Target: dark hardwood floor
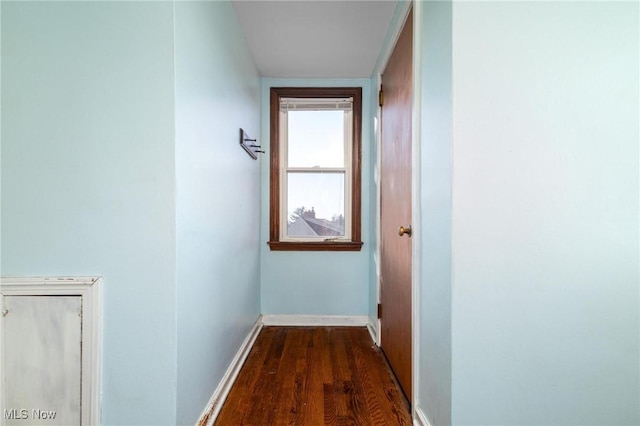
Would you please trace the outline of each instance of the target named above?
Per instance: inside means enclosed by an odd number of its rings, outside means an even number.
[[[412,425],[409,406],[392,375],[381,351],[372,341],[366,327],[264,327],[258,337],[215,423],[219,426],[236,425],[253,425],[257,426],[282,425]]]

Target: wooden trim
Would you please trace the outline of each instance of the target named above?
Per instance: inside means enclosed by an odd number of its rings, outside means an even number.
[[[363,244],[362,242],[337,242],[333,241],[327,242],[302,242],[280,241],[269,241],[268,243],[272,251],[360,251]]]
[[[362,172],[361,168],[362,146],[361,136],[362,132],[361,126],[362,124],[362,91],[359,87],[353,95],[354,100],[353,127],[352,170],[352,202],[351,209],[352,221],[351,223],[352,241],[361,243],[361,182]]]
[[[362,152],[362,87],[328,87],[322,88],[302,87],[275,87],[270,89],[270,200],[269,245],[271,250],[290,251],[360,251],[362,246],[361,235],[361,192],[362,170],[361,164]],[[353,97],[353,124],[351,179],[351,241],[347,242],[284,242],[280,241],[280,173],[279,169],[280,155],[279,103],[281,97],[300,98],[322,98]]]
[[[279,147],[280,143],[279,138],[279,99],[282,96],[277,88],[272,88],[270,92],[270,242],[275,242],[279,241],[280,203],[280,179],[279,164],[280,152]]]

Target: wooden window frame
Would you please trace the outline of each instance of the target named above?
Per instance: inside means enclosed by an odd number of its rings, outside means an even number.
[[[298,87],[275,87],[270,89],[270,238],[268,242],[271,250],[278,251],[360,251],[363,244],[361,240],[361,163],[362,103],[362,87],[334,87],[320,88]],[[279,114],[281,98],[344,98],[353,97],[352,132],[351,179],[351,236],[350,241],[280,241],[281,204],[280,183],[280,123]]]

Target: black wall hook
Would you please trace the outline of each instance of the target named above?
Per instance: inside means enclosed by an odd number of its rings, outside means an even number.
[[[258,149],[262,146],[257,144],[249,142],[258,142],[254,137],[254,139],[250,138],[242,128],[240,128],[240,144],[244,150],[248,153],[249,156],[255,160],[257,160],[257,153],[265,153],[265,151]]]

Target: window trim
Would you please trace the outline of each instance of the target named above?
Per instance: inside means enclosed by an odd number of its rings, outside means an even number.
[[[268,244],[272,250],[283,251],[360,251],[363,244],[361,240],[361,161],[362,91],[361,87],[334,87],[320,88],[298,87],[275,87],[270,89],[270,232]],[[280,158],[281,153],[280,140],[280,98],[344,98],[353,97],[352,126],[353,133],[351,151],[351,237],[350,241],[282,241],[280,237],[281,209]]]

